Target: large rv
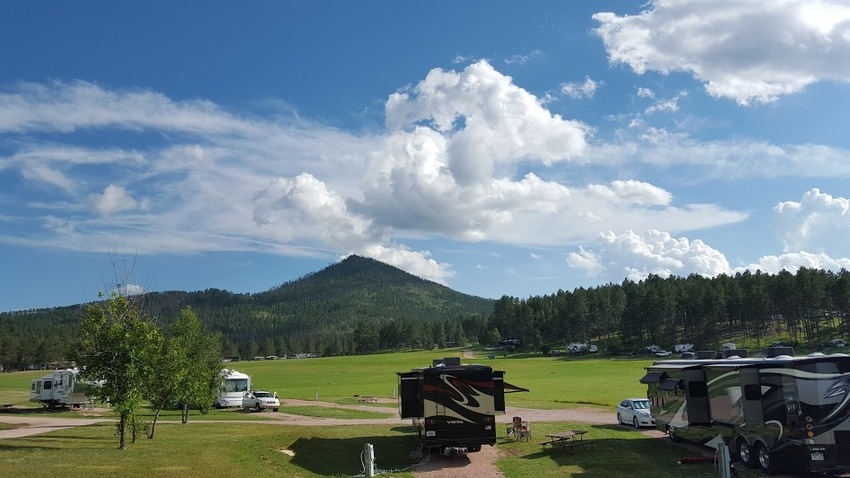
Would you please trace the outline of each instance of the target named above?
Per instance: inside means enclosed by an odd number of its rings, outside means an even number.
[[[251,389],[251,380],[249,375],[233,370],[224,369],[221,373],[222,379],[221,387],[213,405],[214,408],[242,407],[243,395]]]
[[[765,358],[681,359],[658,361],[646,368],[647,373],[640,381],[648,385],[648,396],[658,429],[667,433],[673,441],[684,440],[713,447],[725,443],[744,465],[770,472],[782,471],[844,473],[850,472],[850,356],[843,354],[824,355],[817,353],[804,357],[794,357],[792,349],[768,351]]]
[[[45,407],[50,408],[70,406],[76,408],[90,403],[93,399],[89,391],[89,385],[79,379],[79,369],[74,369],[57,370],[31,381],[29,401],[41,403]]]
[[[446,359],[426,368],[414,369],[409,372],[398,372],[399,382],[399,411],[401,418],[412,418],[417,424],[423,449],[439,448],[443,452],[449,448],[462,450],[463,453],[480,451],[482,445],[493,445],[496,441],[496,431],[495,414],[505,412],[504,393],[527,391],[529,389],[513,386],[503,381],[504,373],[483,365],[460,365],[458,360]]]

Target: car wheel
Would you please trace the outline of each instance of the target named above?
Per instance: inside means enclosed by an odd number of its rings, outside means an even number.
[[[243,412],[247,412],[246,413],[249,411],[249,407],[243,407]]]
[[[757,447],[757,460],[760,467],[763,471],[769,474],[773,474],[775,471],[775,466],[769,451],[764,444],[759,444]]]
[[[637,417],[635,417],[637,416],[633,417],[633,421],[632,421],[634,428],[638,429],[639,427],[639,421]]]
[[[279,408],[276,407],[274,408],[273,409],[274,412],[278,412]]]
[[[617,420],[618,424],[622,425],[623,423],[622,419],[620,414],[618,412],[617,416]]]
[[[756,465],[756,461],[754,460],[753,451],[752,449],[745,439],[742,438],[737,441],[737,452],[739,457],[742,464],[749,468],[754,468]]]
[[[256,409],[257,412],[261,412],[262,411],[260,403],[258,403],[255,405]]]

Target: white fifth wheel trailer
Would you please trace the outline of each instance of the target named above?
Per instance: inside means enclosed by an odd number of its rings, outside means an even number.
[[[768,349],[767,358],[690,359],[655,361],[640,381],[648,386],[647,394],[658,429],[665,432],[674,440],[682,440],[714,447],[725,443],[744,465],[769,472],[788,471],[799,473],[850,473],[850,356],[843,354],[826,355],[818,353],[803,357],[793,357],[793,348]]]
[[[78,368],[57,370],[31,381],[30,401],[40,403],[45,407],[52,408],[69,406],[77,408],[91,402],[94,398],[88,393],[91,385],[80,380]]]
[[[251,390],[251,380],[249,375],[233,370],[224,369],[221,373],[222,379],[222,384],[213,406],[215,408],[242,407],[243,397],[245,393]]]

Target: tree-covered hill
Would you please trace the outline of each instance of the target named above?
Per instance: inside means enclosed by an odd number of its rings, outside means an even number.
[[[238,294],[216,289],[195,292],[175,291],[149,293],[139,298],[145,311],[158,322],[165,324],[174,321],[184,306],[191,306],[208,329],[222,334],[225,354],[234,356],[275,355],[306,352],[332,354],[342,354],[372,351],[382,348],[424,346],[466,340],[461,324],[474,321],[476,330],[491,314],[495,301],[463,294],[436,283],[422,279],[378,261],[353,255],[320,271],[263,292],[252,294]],[[0,363],[12,367],[65,358],[74,342],[83,307],[78,306],[0,313]]]

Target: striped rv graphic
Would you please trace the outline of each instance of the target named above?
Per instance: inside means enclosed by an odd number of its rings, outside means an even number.
[[[666,432],[674,440],[685,440],[713,447],[725,443],[743,464],[772,472],[776,471],[850,473],[850,356],[843,354],[814,354],[804,357],[768,353],[766,358],[746,358],[671,360],[658,361],[646,368],[647,374],[640,380],[648,386],[647,394],[658,429]]]
[[[440,363],[435,366],[399,373],[399,410],[401,418],[412,418],[418,425],[419,436],[424,448],[438,448],[457,447],[464,448],[469,452],[479,451],[482,445],[493,445],[496,441],[495,415],[505,412],[504,393],[529,390],[504,383],[504,371],[494,371],[491,367],[482,365],[447,365]]]

